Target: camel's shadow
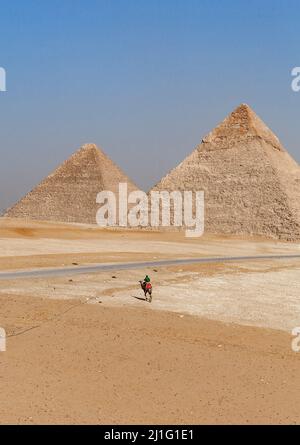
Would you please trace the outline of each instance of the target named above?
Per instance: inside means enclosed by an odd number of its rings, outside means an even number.
[[[134,296],[131,297],[141,301],[146,301],[146,298],[142,297]]]

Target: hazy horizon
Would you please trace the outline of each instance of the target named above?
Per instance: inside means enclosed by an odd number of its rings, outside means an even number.
[[[300,94],[291,90],[291,69],[300,65],[298,44],[299,7],[296,1],[254,1],[250,4],[236,0],[228,0],[225,5],[217,1],[129,1],[64,0],[39,3],[35,0],[15,1],[12,5],[0,0],[1,11],[0,24],[3,37],[0,42],[0,66],[7,71],[7,92],[0,94],[0,112],[1,124],[0,147],[1,156],[0,173],[1,196],[0,209],[4,210],[22,197],[82,145],[89,142],[96,143],[142,189],[147,190],[187,156],[208,132],[216,126],[241,103],[248,103],[280,139],[283,145],[294,159],[300,162],[299,123]]]

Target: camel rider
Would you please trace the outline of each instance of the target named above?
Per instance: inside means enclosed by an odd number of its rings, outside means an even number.
[[[150,283],[150,278],[147,274],[144,279],[144,283]]]
[[[142,287],[144,291],[144,293],[147,289],[152,288],[152,286],[150,282],[150,277],[147,275],[146,275],[143,281],[142,286]]]

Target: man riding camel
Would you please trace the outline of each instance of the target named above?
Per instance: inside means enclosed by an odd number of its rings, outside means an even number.
[[[141,286],[144,292],[146,301],[148,301],[147,296],[148,293],[149,295],[149,300],[151,303],[152,299],[152,285],[150,281],[151,281],[149,276],[147,274],[142,282],[141,280],[140,282]]]

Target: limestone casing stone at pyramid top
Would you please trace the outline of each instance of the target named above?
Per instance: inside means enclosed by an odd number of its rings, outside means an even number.
[[[167,174],[152,190],[178,190],[205,191],[205,232],[225,234],[244,234],[259,235],[294,241],[300,239],[300,168],[298,164],[281,145],[280,141],[248,105],[242,104],[227,117],[224,121],[208,134],[189,156]]]

